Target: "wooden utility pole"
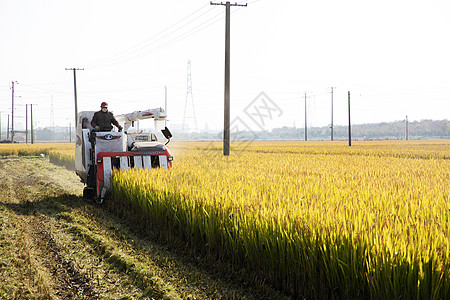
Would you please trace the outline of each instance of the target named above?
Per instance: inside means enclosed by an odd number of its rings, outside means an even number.
[[[76,77],[76,70],[84,70],[84,68],[65,68],[65,70],[73,70],[74,86],[74,92],[75,110],[75,129],[77,125],[77,117],[78,113],[77,102],[77,94]]]
[[[225,3],[213,3],[211,0],[210,5],[226,5],[226,14],[225,49],[225,72],[224,95],[224,120],[223,143],[223,156],[230,156],[230,6],[242,6],[246,7],[248,4],[238,4],[236,3],[232,4],[228,1]]]
[[[351,122],[350,111],[351,113],[350,108],[350,91],[348,91],[348,126],[349,142],[349,146],[351,146]]]

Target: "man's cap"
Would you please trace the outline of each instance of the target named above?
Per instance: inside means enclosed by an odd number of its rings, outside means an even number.
[[[108,103],[106,102],[102,102],[101,104],[101,108],[107,107],[106,108],[108,107]]]

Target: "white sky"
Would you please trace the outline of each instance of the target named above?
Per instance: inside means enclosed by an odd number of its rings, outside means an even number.
[[[335,87],[334,100],[334,124],[347,125],[347,92],[351,91],[352,119],[353,124],[401,120],[407,115],[410,120],[433,119],[450,119],[450,0],[390,0],[372,1],[352,0],[286,1],[248,0],[248,7],[231,9],[231,95],[232,119],[238,117],[249,123],[243,111],[263,91],[283,112],[264,125],[269,129],[274,126],[304,126],[304,92],[308,95],[308,126],[324,126],[330,124],[331,87]],[[25,104],[34,103],[35,127],[50,126],[52,102],[55,126],[74,123],[73,73],[64,68],[85,68],[77,72],[78,110],[98,110],[102,101],[109,102],[110,110],[117,114],[164,106],[164,85],[168,88],[168,103],[169,124],[182,124],[187,88],[187,60],[192,62],[192,88],[198,126],[221,130],[223,126],[223,106],[225,7],[212,5],[206,0],[175,1],[117,0],[0,0],[0,97],[2,128],[6,127],[7,115],[11,113],[11,81],[19,81],[15,88],[15,128],[24,127]]]

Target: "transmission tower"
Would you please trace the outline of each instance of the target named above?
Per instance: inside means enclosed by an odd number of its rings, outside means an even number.
[[[197,119],[196,118],[195,109],[192,91],[192,85],[191,66],[191,62],[192,61],[188,60],[187,65],[187,89],[185,105],[183,121],[182,129],[183,133],[188,133],[193,131],[196,132],[198,131]]]

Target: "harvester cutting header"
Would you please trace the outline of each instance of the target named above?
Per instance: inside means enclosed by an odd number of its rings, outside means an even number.
[[[166,119],[166,113],[162,108],[150,109],[114,116],[108,109],[107,102],[102,102],[100,111],[83,111],[78,114],[76,133],[75,164],[77,174],[85,185],[82,197],[89,198],[97,198],[101,204],[110,188],[110,176],[112,168],[128,169],[133,168],[143,168],[147,169],[158,168],[171,169],[173,158],[167,146],[172,136],[167,127],[161,131],[168,141],[164,144],[158,141],[155,133],[128,132],[129,128],[137,121],[147,119],[162,120]],[[118,129],[113,131],[113,124]]]

